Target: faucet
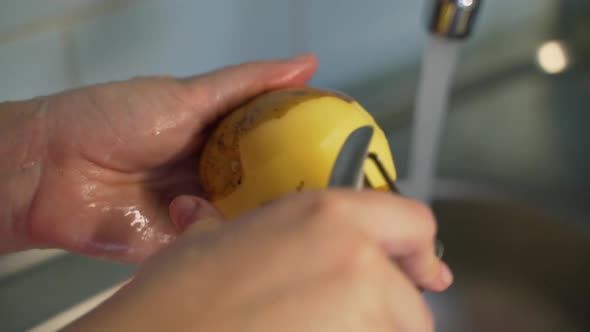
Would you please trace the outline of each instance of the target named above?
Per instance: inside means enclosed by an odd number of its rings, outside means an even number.
[[[471,35],[479,8],[483,0],[432,0],[427,22],[427,27],[432,38],[425,49],[422,72],[417,94],[409,161],[409,177],[411,189],[411,196],[429,203],[432,199],[438,158],[439,142],[447,112],[447,105],[450,92],[459,49],[464,40]]]
[[[431,34],[448,39],[465,39],[471,34],[477,14],[481,5],[482,0],[434,0],[434,4],[428,17],[428,29]]]

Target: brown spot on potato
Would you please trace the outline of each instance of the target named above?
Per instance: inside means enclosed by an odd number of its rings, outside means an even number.
[[[300,182],[296,189],[298,191],[296,192],[301,192],[303,189],[305,185],[305,183],[303,180],[301,181]]]

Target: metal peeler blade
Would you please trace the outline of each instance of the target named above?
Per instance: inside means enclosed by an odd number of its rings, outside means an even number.
[[[363,167],[368,154],[369,146],[373,136],[374,130],[372,126],[365,126],[357,129],[350,134],[341,149],[335,163],[329,180],[328,187],[350,188],[354,188],[358,190],[362,189],[364,177]]]

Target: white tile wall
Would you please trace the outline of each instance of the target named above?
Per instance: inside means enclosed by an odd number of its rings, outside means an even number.
[[[104,0],[53,0],[49,1],[37,0],[2,0],[0,4],[0,33],[5,33],[10,31],[14,31],[25,25],[36,24],[51,18],[68,14],[93,4],[104,3]]]
[[[508,0],[500,0],[484,1],[480,9],[480,16],[477,23],[477,30],[476,39],[481,39],[488,38],[493,34],[500,32],[528,29],[534,30],[540,27],[548,27],[553,13],[556,11],[560,1],[556,0],[538,0],[527,2]]]
[[[307,29],[309,48],[319,56],[321,65],[319,74],[314,83],[327,86],[339,86],[361,81],[387,71],[395,71],[419,61],[426,39],[426,16],[432,0],[399,1],[387,0],[358,1],[353,0],[306,0],[308,4]],[[474,32],[464,45],[467,50],[473,50],[497,35],[512,32],[517,36],[535,34],[540,38],[538,31],[549,30],[551,19],[558,3],[556,0],[538,0],[528,3],[509,0],[483,1]],[[525,45],[531,40],[522,40]],[[528,31],[515,31],[515,28]]]
[[[319,56],[321,66],[319,76],[313,83],[329,87],[341,85],[346,82],[353,82],[366,79],[373,75],[379,74],[384,70],[406,65],[409,61],[414,60],[420,54],[425,34],[422,14],[424,6],[423,1],[403,1],[381,0],[364,1],[352,0],[326,1],[313,1],[309,0],[309,27],[307,31],[311,50]]]
[[[251,0],[247,1],[227,0],[204,0],[200,1],[180,0],[148,0],[108,16],[82,24],[75,32],[80,51],[80,67],[82,83],[86,84],[124,78],[137,75],[162,74],[187,75],[198,73],[231,63],[261,58],[285,57],[290,54],[291,28],[289,17],[290,0]]]
[[[67,65],[65,61],[66,57],[58,31],[49,31],[23,39],[17,40],[13,42],[0,44],[0,101],[25,99],[39,95],[47,94],[62,90],[70,87]]]
[[[34,0],[4,0],[0,12],[0,37],[8,32],[18,36],[18,27],[69,14],[73,15],[84,9],[95,8],[98,15],[72,27],[72,33],[79,52],[77,61],[66,60],[68,66],[77,68],[63,68],[63,64],[55,64],[55,57],[65,57],[57,38],[57,31],[43,31],[26,39],[2,43],[0,39],[0,76],[17,78],[0,82],[0,99],[29,97],[32,93],[44,93],[64,89],[63,75],[53,73],[61,71],[80,74],[81,83],[86,84],[124,78],[137,75],[160,74],[187,75],[204,71],[227,64],[253,59],[289,56],[298,51],[312,51],[320,57],[320,70],[312,84],[335,88],[367,78],[387,70],[403,67],[419,58],[424,42],[424,10],[429,0],[406,1],[374,0],[366,2],[351,0],[144,0],[140,1],[124,0],[52,0],[51,5],[44,1]],[[508,29],[515,24],[524,20],[532,25],[541,24],[556,0],[541,0],[527,6],[507,0],[485,1],[475,38],[479,40],[499,29]],[[114,2],[122,7],[105,16],[99,9],[105,6],[117,7]],[[37,54],[47,55],[47,59],[33,59]],[[39,74],[46,79],[38,80]]]

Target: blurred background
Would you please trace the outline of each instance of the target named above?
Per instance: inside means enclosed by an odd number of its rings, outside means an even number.
[[[590,180],[585,172],[590,169],[590,108],[590,2],[583,0],[537,0],[533,1],[483,0],[473,34],[462,45],[451,89],[448,116],[444,123],[436,172],[434,203],[449,264],[457,270],[457,284],[447,295],[430,297],[441,331],[590,331],[590,255]],[[314,52],[320,59],[320,69],[311,86],[341,90],[359,100],[387,132],[403,187],[409,170],[413,117],[425,48],[430,39],[424,14],[435,0],[313,0],[116,0],[0,0],[0,101],[24,99],[89,84],[129,78],[138,75],[167,74],[186,76],[243,61],[284,57],[303,52]],[[21,331],[37,326],[39,331],[51,330],[75,316],[109,293],[103,293],[132,274],[134,267],[94,260],[53,250],[36,250],[0,258],[0,331]]]

